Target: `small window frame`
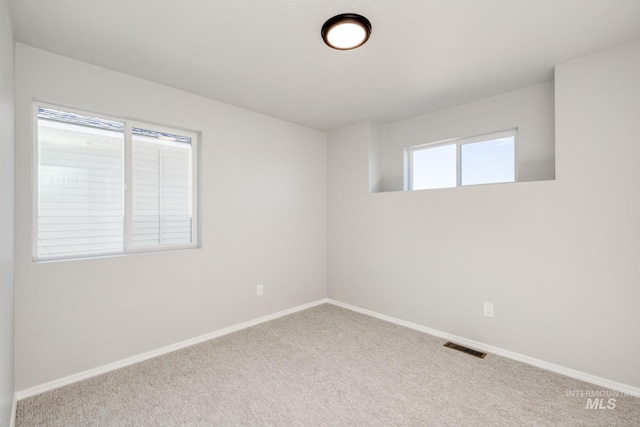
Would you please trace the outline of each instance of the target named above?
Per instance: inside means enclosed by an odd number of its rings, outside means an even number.
[[[414,187],[413,178],[414,174],[413,155],[415,152],[443,146],[456,145],[456,187],[450,187],[434,188],[432,189],[455,188],[465,186],[500,184],[518,182],[518,127],[509,129],[470,137],[455,138],[408,147],[404,151],[404,191],[414,191]],[[514,137],[514,181],[477,184],[470,184],[462,185],[462,176],[461,147],[464,145],[499,139],[506,137]]]
[[[174,127],[107,115],[50,103],[34,101],[32,105],[32,145],[33,153],[32,160],[32,262],[49,262],[54,261],[88,259],[146,253],[200,248],[199,219],[199,167],[200,136],[199,132],[178,127]],[[38,126],[38,114],[40,108],[49,109],[77,114],[105,120],[119,122],[124,124],[123,168],[124,172],[124,220],[123,250],[115,252],[76,254],[45,257],[38,257],[38,251],[39,231],[38,227],[39,213],[39,172],[40,158]],[[158,132],[182,136],[191,138],[191,242],[187,244],[170,244],[133,247],[133,194],[132,187],[133,173],[133,155],[132,128],[140,128],[152,130]]]

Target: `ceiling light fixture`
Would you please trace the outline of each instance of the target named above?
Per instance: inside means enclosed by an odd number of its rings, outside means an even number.
[[[347,50],[354,49],[364,44],[369,38],[371,34],[372,28],[370,21],[366,18],[357,14],[348,13],[335,16],[326,21],[322,27],[321,34],[325,43],[332,48],[340,50]]]

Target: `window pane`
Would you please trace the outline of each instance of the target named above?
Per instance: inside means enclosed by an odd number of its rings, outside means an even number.
[[[507,137],[499,138],[480,142],[461,145],[461,185],[485,184],[490,183],[515,182],[515,159],[514,155],[515,139],[514,135]]]
[[[456,187],[456,145],[452,144],[436,147],[423,149],[412,151],[412,190]]]
[[[120,252],[124,247],[123,229],[124,208],[123,153],[124,142],[123,123],[48,109],[40,108],[38,112],[38,181],[37,258]]]
[[[132,140],[133,180],[133,247],[184,244],[192,243],[192,147],[190,138],[142,129],[134,128]]]

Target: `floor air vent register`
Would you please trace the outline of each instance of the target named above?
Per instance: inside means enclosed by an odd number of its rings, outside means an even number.
[[[475,357],[477,358],[484,359],[487,354],[482,352],[465,347],[451,342],[447,342],[443,345],[446,347],[460,351]]]

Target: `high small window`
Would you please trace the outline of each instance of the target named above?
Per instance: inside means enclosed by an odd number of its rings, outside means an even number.
[[[410,190],[445,188],[470,185],[512,182],[516,182],[516,165],[515,150],[517,129],[482,136],[459,139],[417,146],[406,149],[406,164],[405,189]]]
[[[36,105],[37,131],[36,211],[34,259],[39,260],[74,258],[122,253],[195,247],[197,243],[197,184],[196,175],[197,137],[194,133],[152,125],[91,115],[43,105]]]

